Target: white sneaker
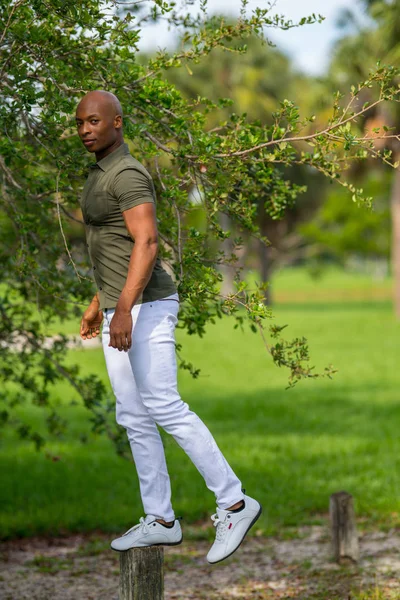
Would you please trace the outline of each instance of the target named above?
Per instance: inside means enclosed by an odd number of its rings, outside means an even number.
[[[182,541],[182,532],[179,520],[175,519],[173,527],[169,528],[156,521],[156,517],[148,514],[145,518],[141,517],[138,524],[134,526],[126,532],[121,537],[114,539],[111,543],[111,549],[122,552],[135,547],[142,547],[158,545],[179,545]]]
[[[239,512],[235,512],[224,510],[217,508],[217,513],[211,516],[216,528],[216,537],[215,541],[207,555],[207,561],[212,564],[223,560],[235,552],[242,542],[245,536],[249,530],[258,519],[262,511],[261,505],[254,499],[245,495],[244,500],[245,505]]]

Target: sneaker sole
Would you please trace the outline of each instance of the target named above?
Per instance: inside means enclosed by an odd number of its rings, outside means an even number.
[[[133,546],[124,550],[120,550],[116,549],[111,546],[110,547],[113,551],[117,552],[122,553],[134,548],[142,548],[151,547],[158,546],[156,547],[163,546],[176,546],[181,544],[183,540],[183,536],[180,541],[176,542],[166,543],[161,543],[153,544],[146,546]]]
[[[234,548],[234,550],[222,558],[216,561],[208,561],[210,565],[211,564],[216,564],[224,560],[232,555],[240,546],[244,540],[248,532],[251,528],[256,522],[260,516],[262,512],[262,507],[260,504],[260,508],[258,512],[254,518],[245,532],[241,540],[238,545]]]

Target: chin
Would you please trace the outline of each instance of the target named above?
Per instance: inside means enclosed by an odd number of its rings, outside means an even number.
[[[96,142],[92,145],[88,146],[86,145],[82,142],[84,147],[87,152],[92,153],[100,151],[98,146],[99,146],[98,142]]]

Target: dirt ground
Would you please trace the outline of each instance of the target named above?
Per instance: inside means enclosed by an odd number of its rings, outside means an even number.
[[[245,600],[284,599],[299,600],[400,599],[400,531],[366,533],[360,536],[360,561],[358,565],[339,566],[332,561],[328,531],[325,527],[313,526],[285,532],[283,539],[257,536],[246,539],[240,548],[232,557],[217,565],[209,566],[205,559],[210,543],[203,541],[184,541],[181,546],[165,548],[165,600]],[[119,554],[109,549],[110,536],[102,534],[92,534],[53,538],[34,538],[0,543],[0,600],[118,600],[119,566]]]

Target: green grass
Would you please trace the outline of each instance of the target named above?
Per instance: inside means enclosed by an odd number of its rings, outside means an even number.
[[[275,274],[272,283],[272,291],[275,302],[287,304],[312,301],[312,306],[317,302],[327,302],[334,305],[343,301],[352,302],[356,301],[367,302],[373,300],[390,300],[392,293],[392,280],[388,278],[378,282],[372,281],[371,277],[365,274],[354,272],[346,272],[334,266],[326,267],[319,277],[312,277],[306,269],[288,268]],[[79,335],[80,316],[61,320],[56,320],[49,326],[43,328],[47,335],[55,335],[60,332],[69,335]],[[248,274],[248,284],[253,287],[257,276],[253,273]],[[41,323],[41,313],[37,309],[35,313],[37,318]]]
[[[276,323],[287,324],[286,337],[304,335],[308,338],[312,360],[319,372],[330,362],[339,370],[333,380],[321,379],[300,382],[294,389],[286,390],[287,373],[273,365],[258,335],[233,329],[229,319],[211,325],[203,339],[190,338],[178,333],[185,357],[201,368],[201,377],[195,381],[185,372],[180,373],[180,394],[207,424],[249,494],[261,499],[264,509],[259,527],[270,532],[282,527],[320,521],[329,508],[329,494],[345,489],[354,495],[357,515],[383,527],[400,524],[400,438],[398,434],[400,371],[399,323],[395,320],[390,300],[376,300],[376,290],[390,290],[390,282],[385,281],[378,286],[370,280],[361,285],[366,300],[355,300],[350,282],[347,274],[331,273],[323,285],[328,297],[314,298],[314,282],[303,273],[290,271],[277,276],[274,288],[277,297],[285,291],[292,293],[288,301],[277,303],[274,310]],[[54,396],[63,404],[62,412],[71,425],[67,439],[50,441],[47,449],[61,460],[54,461],[35,451],[8,430],[0,446],[0,464],[2,484],[0,488],[0,535],[4,537],[91,530],[118,531],[132,524],[142,513],[134,464],[116,456],[109,440],[91,435],[87,444],[81,444],[80,437],[88,428],[88,414],[84,407],[68,405],[75,395],[66,383],[54,388]],[[205,519],[215,508],[214,499],[191,462],[172,439],[166,437],[166,452],[171,476],[175,511],[189,524]],[[70,352],[69,360],[77,360],[86,371],[96,372],[107,380],[101,350]],[[39,407],[25,407],[24,419],[40,426],[43,418]],[[329,301],[329,290],[343,290],[344,300]]]

